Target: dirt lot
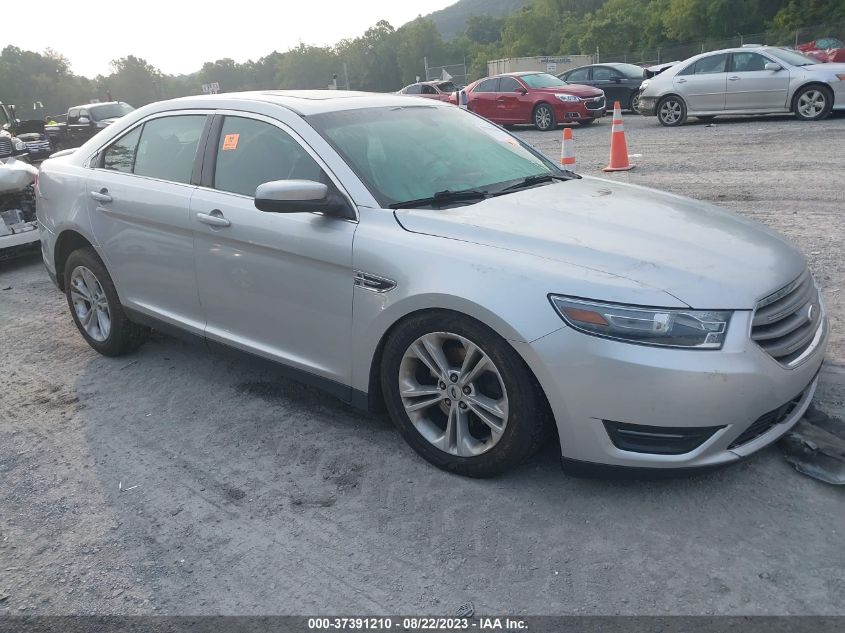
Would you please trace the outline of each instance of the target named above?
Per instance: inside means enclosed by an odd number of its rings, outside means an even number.
[[[95,613],[450,613],[470,601],[478,613],[729,614],[845,614],[845,507],[841,490],[796,474],[774,447],[733,468],[693,479],[658,482],[610,482],[574,479],[561,474],[553,446],[533,463],[496,480],[474,481],[443,474],[415,456],[385,419],[360,415],[319,392],[158,335],[131,358],[105,359],[91,351],[74,329],[62,296],[54,289],[37,257],[0,265],[0,614]],[[810,125],[779,117],[662,129],[655,120],[626,117],[628,141],[638,169],[615,177],[713,201],[759,219],[790,235],[808,255],[827,297],[835,331],[817,405],[835,416],[845,413],[845,272],[841,147],[845,146],[845,117]],[[595,175],[606,160],[610,121],[575,131],[580,171]],[[552,155],[559,153],[559,134],[524,131],[525,137]]]

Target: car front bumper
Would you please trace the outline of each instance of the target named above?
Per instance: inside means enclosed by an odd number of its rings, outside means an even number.
[[[606,110],[606,102],[602,100],[603,105],[594,109],[588,108],[585,102],[559,102],[554,105],[555,118],[558,123],[563,123],[569,121],[575,121],[587,119],[599,119],[605,116]]]
[[[638,108],[639,114],[646,116],[655,116],[656,114],[658,98],[656,97],[644,96],[640,91]]]
[[[828,317],[825,313],[812,352],[796,368],[786,369],[749,339],[752,312],[735,312],[722,351],[671,349],[630,344],[586,335],[565,327],[532,342],[514,344],[531,367],[544,390],[556,421],[563,459],[609,466],[653,469],[706,468],[733,463],[776,441],[802,417],[813,397],[829,333]],[[712,434],[686,453],[674,454],[621,450],[612,440],[606,421],[634,428],[638,426],[696,433],[703,427],[718,427]]]

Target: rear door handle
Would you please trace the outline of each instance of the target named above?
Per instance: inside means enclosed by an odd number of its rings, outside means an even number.
[[[196,216],[199,222],[215,227],[227,227],[231,226],[231,222],[223,216],[222,212],[218,210],[215,210],[208,214],[197,212]]]
[[[99,191],[91,191],[90,194],[91,198],[98,202],[103,203],[109,203],[113,201],[112,196],[108,194],[108,190],[105,188],[103,188]]]
[[[729,76],[729,81],[737,81],[741,79],[740,77],[736,76],[731,76],[730,78]]]

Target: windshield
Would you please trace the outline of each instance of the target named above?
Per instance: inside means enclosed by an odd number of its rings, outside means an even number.
[[[490,122],[460,109],[450,107],[401,106],[337,111],[308,117],[308,121],[330,142],[368,187],[384,208],[403,202],[432,197],[437,192],[498,189],[504,184],[537,175],[556,175],[561,173],[553,163],[530,150],[513,136]]]
[[[456,85],[452,82],[445,82],[437,85],[437,87],[441,92],[448,93],[455,92],[457,89]]]
[[[92,118],[96,121],[113,118],[119,118],[133,111],[134,108],[125,103],[121,102],[119,103],[111,103],[91,106],[90,111]]]
[[[616,69],[626,75],[627,77],[636,79],[644,77],[644,68],[631,64],[619,64],[614,66]]]
[[[552,75],[545,73],[539,73],[535,74],[523,75],[519,78],[531,88],[540,89],[540,88],[559,87],[563,87],[568,85],[566,82]]]
[[[818,60],[803,54],[794,51],[783,49],[768,49],[766,52],[779,60],[794,66],[804,66],[812,64],[819,64]]]

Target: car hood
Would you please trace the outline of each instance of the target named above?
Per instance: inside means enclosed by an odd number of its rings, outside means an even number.
[[[829,62],[831,63],[819,63],[799,67],[803,70],[820,71],[825,71],[838,74],[845,73],[845,63]]]
[[[753,309],[757,301],[798,277],[806,267],[805,257],[778,234],[757,223],[715,206],[650,189],[592,178],[586,178],[540,186],[450,210],[402,209],[395,211],[398,222],[408,231],[465,241],[530,254],[619,276],[669,293],[690,307],[704,309]],[[567,292],[564,288],[550,288],[549,292]]]
[[[568,84],[567,86],[550,88],[534,89],[534,92],[540,92],[552,94],[566,94],[573,95],[584,98],[591,98],[603,95],[603,91],[594,87],[578,84]]]

